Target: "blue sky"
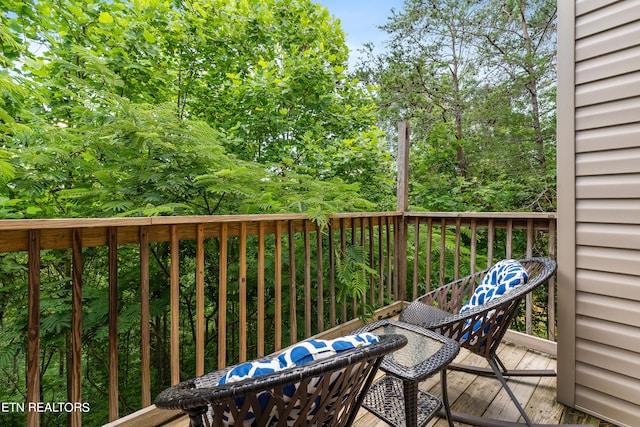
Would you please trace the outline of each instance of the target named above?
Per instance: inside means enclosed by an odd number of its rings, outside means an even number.
[[[385,24],[388,18],[391,14],[391,9],[401,10],[404,0],[315,0],[315,2],[327,8],[331,14],[340,19],[341,25],[346,34],[346,41],[348,46],[351,51],[351,61],[352,63],[357,55],[357,51],[365,42],[372,42],[378,47],[386,38],[386,33],[378,29],[377,26]]]

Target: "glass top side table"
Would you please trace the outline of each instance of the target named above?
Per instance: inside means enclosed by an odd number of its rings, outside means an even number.
[[[446,388],[446,368],[459,352],[459,343],[417,326],[388,319],[384,319],[360,328],[358,332],[368,331],[379,335],[390,334],[404,334],[408,339],[407,346],[385,356],[380,367],[387,374],[371,386],[363,403],[364,407],[386,422],[397,427],[416,426],[424,426],[443,406],[450,426],[453,427],[450,412]],[[418,388],[419,383],[437,373],[441,372],[442,400]]]

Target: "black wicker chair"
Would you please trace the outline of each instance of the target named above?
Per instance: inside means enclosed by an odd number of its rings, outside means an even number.
[[[498,357],[496,352],[516,313],[521,300],[536,287],[545,282],[553,275],[556,269],[556,262],[546,258],[530,258],[519,261],[528,272],[528,281],[497,298],[462,313],[460,309],[469,299],[488,271],[488,269],[452,282],[421,296],[404,309],[399,318],[400,321],[421,326],[458,341],[460,346],[487,359],[491,369],[450,364],[450,369],[457,369],[481,375],[496,376],[518,409],[528,426],[533,425],[504,378],[510,376],[555,376],[555,372],[546,370],[508,370]],[[491,420],[460,413],[453,413],[453,419],[472,425],[502,426],[511,424],[496,420]]]
[[[218,380],[230,370],[232,366],[180,383],[161,392],[155,402],[157,407],[167,409],[181,409],[190,416],[190,426],[219,426],[226,425],[247,426],[351,426],[384,355],[406,345],[408,339],[399,335],[384,335],[379,342],[338,353],[333,356],[271,374],[222,385],[218,385]],[[291,386],[296,389],[291,397]],[[236,420],[229,424],[223,420]]]

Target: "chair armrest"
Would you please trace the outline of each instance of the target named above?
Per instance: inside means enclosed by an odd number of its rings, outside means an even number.
[[[403,322],[429,329],[436,328],[449,321],[452,316],[452,314],[440,309],[435,306],[425,304],[420,301],[414,301],[401,312],[398,320]]]

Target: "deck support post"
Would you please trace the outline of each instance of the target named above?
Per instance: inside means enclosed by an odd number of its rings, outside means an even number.
[[[404,213],[408,211],[408,190],[409,168],[410,136],[410,125],[409,121],[404,121],[399,123],[398,128],[398,145],[397,168],[397,211]],[[402,216],[397,223],[398,227],[394,234],[395,238],[395,263],[397,290],[396,300],[406,300],[406,286],[407,280],[406,276],[407,268],[405,256],[396,256],[399,254],[406,254],[407,243],[406,239],[407,235],[407,224]]]

